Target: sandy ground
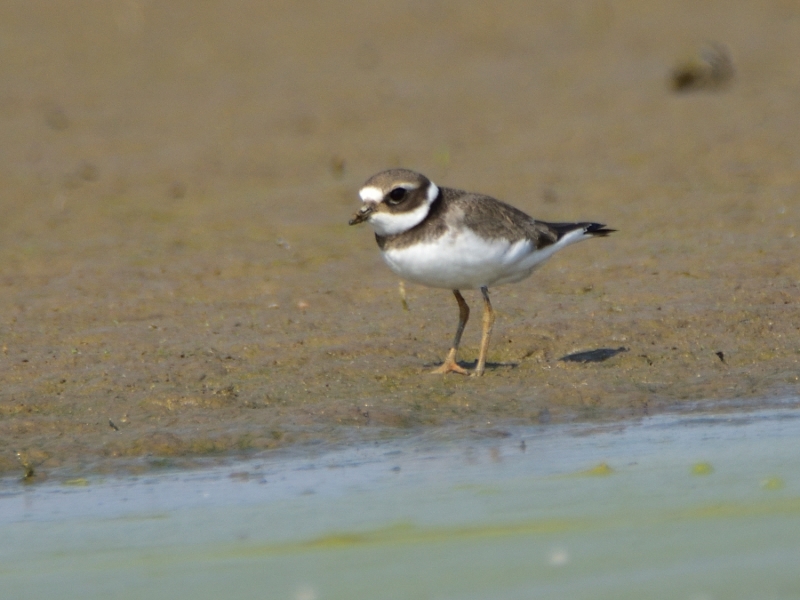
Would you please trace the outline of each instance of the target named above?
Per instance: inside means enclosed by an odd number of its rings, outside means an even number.
[[[150,457],[143,464],[316,442],[368,439],[424,426],[495,427],[507,423],[644,414],[688,401],[796,396],[800,371],[800,251],[800,5],[793,1],[645,2],[626,1],[476,2],[72,2],[18,1],[0,5],[0,471],[22,470],[19,459],[41,473],[53,469],[116,469],[127,458]],[[485,378],[426,375],[445,356],[458,314],[450,292],[407,286],[409,311],[401,306],[397,280],[382,263],[369,228],[348,228],[359,185],[375,172],[395,165],[418,169],[438,183],[496,195],[541,219],[604,221],[619,233],[568,248],[527,281],[493,290],[498,317]],[[737,73],[728,86],[677,92],[669,86],[670,71],[712,41],[728,45]],[[479,317],[467,327],[461,357],[468,366],[478,353]],[[564,362],[570,353],[626,348],[603,362]],[[465,296],[479,316],[478,293]]]

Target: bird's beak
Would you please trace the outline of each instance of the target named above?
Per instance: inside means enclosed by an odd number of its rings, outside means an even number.
[[[348,221],[349,225],[355,225],[363,222],[367,220],[374,210],[376,208],[370,204],[364,204],[360,210]]]

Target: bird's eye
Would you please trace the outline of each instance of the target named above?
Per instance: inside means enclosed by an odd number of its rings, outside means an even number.
[[[403,200],[406,195],[407,191],[406,189],[401,187],[397,187],[390,192],[387,200],[389,204],[396,204]]]

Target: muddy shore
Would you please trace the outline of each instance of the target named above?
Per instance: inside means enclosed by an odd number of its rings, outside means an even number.
[[[0,360],[0,470],[115,469],[122,459],[174,460],[391,435],[414,428],[449,425],[490,429],[506,423],[641,415],[686,402],[798,396],[800,365],[800,7],[794,2],[540,2],[506,1],[492,8],[480,3],[149,3],[6,3],[0,10]],[[589,220],[606,223],[618,233],[568,248],[525,282],[492,290],[498,317],[484,378],[427,375],[445,356],[458,316],[449,292],[406,285],[408,310],[403,309],[397,280],[382,263],[369,228],[347,227],[361,182],[375,172],[395,165],[418,169],[440,184],[493,194],[546,221]],[[727,85],[677,91],[669,84],[672,68],[700,54],[709,39],[729,48],[736,74]],[[480,294],[467,292],[473,313],[459,356],[467,366],[477,357]],[[581,351],[597,361],[561,360]]]

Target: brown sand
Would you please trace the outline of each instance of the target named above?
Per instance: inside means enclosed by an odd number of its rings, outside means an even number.
[[[428,424],[478,427],[613,414],[636,415],[687,401],[766,398],[797,394],[800,348],[800,5],[795,1],[642,2],[638,1],[520,2],[156,2],[129,0],[110,3],[15,1],[0,5],[0,471],[21,469],[17,456],[37,470],[117,468],[117,457],[187,457],[385,435]],[[425,375],[445,356],[458,316],[451,293],[408,285],[409,312],[402,309],[397,280],[382,263],[369,228],[348,228],[359,185],[372,173],[393,166],[414,167],[441,184],[493,194],[544,220],[599,220],[620,232],[569,248],[527,281],[493,290],[498,317],[485,378]],[[679,93],[669,88],[670,71],[710,40],[729,46],[738,71],[729,86]],[[475,361],[479,332],[479,294],[468,292],[474,316],[465,333],[462,360]],[[560,362],[568,353],[622,347],[628,350],[600,363]]]

